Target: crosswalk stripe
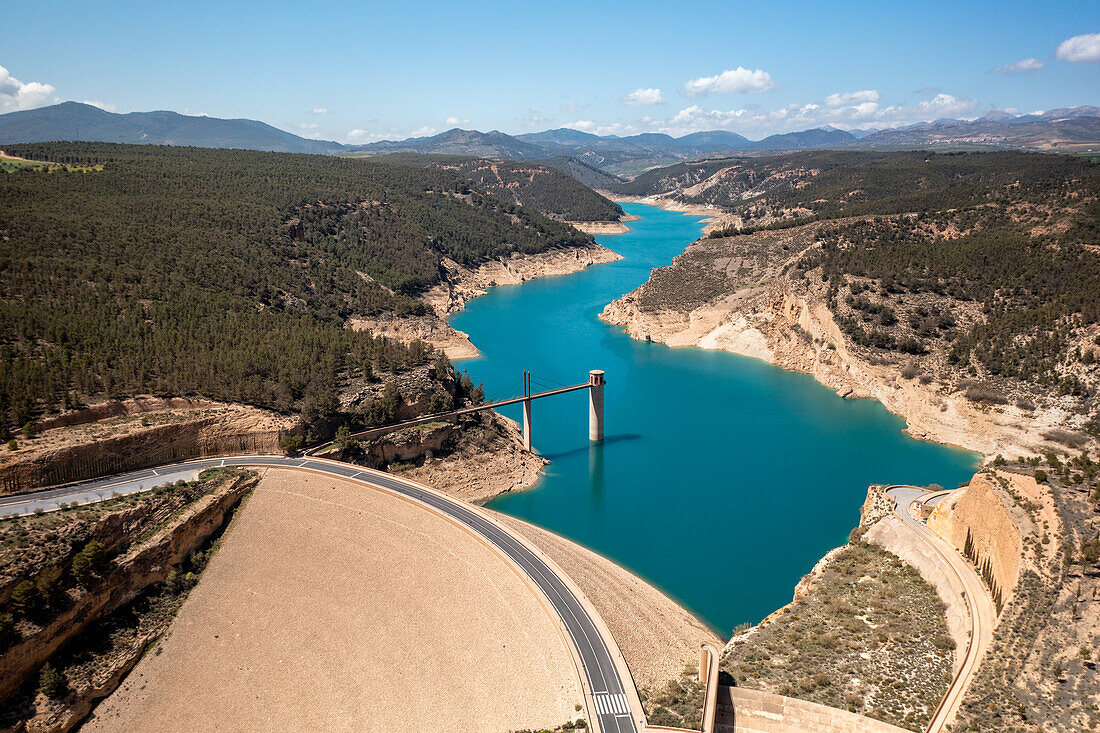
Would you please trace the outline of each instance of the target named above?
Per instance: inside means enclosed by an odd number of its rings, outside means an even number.
[[[594,698],[598,714],[605,715],[629,716],[629,708],[624,694],[596,694]]]

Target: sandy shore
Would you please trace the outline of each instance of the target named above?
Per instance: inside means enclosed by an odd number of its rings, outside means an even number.
[[[639,203],[656,207],[665,210],[681,212],[688,215],[705,217],[703,221],[706,225],[703,230],[704,235],[716,230],[726,228],[737,222],[738,218],[713,205],[686,204],[667,197],[657,196],[629,196],[603,191],[597,191],[602,195],[619,203]]]
[[[632,230],[623,222],[627,219],[624,217],[618,221],[612,222],[588,222],[570,221],[564,222],[585,233],[595,235],[609,235],[626,233]]]
[[[462,528],[423,507],[353,483],[291,471],[269,470],[235,521],[219,551],[157,649],[145,657],[116,692],[100,705],[85,731],[291,730],[326,731],[518,730],[551,728],[578,717],[575,706],[584,702],[569,653],[556,625],[531,589],[499,555]]]

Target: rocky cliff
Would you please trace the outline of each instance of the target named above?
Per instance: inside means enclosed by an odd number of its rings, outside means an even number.
[[[0,452],[0,493],[13,493],[192,458],[245,453],[260,454],[280,453],[278,443],[281,432],[291,427],[293,420],[265,410],[198,399],[137,397],[128,400],[105,403],[69,412],[39,423],[32,438],[17,440],[17,450]]]
[[[145,528],[149,521],[128,521],[127,517],[148,520],[153,518],[134,515],[139,509],[107,514],[90,535],[104,544],[106,555],[120,546],[127,546],[102,573],[101,580],[77,595],[73,601],[48,620],[33,626],[33,632],[21,638],[0,656],[0,700],[6,699],[59,650],[100,619],[127,605],[151,586],[161,583],[225,524],[234,509],[255,484],[255,476],[235,475],[224,480],[212,491],[202,496],[177,514],[172,516],[148,539],[133,536],[134,527]],[[141,642],[140,649],[114,662],[90,688],[74,690],[57,720],[70,721],[67,726],[48,725],[42,730],[64,730],[89,711],[92,702],[113,689],[110,680],[118,681],[140,656],[145,644]],[[81,713],[72,721],[74,710]]]
[[[827,224],[818,223],[792,229],[721,238],[704,238],[693,243],[667,267],[654,270],[649,281],[606,307],[600,319],[623,327],[632,337],[666,344],[724,350],[767,361],[787,369],[808,373],[843,397],[875,399],[907,421],[910,434],[975,451],[987,457],[1039,454],[1062,448],[1046,436],[1061,427],[1079,427],[1088,416],[1077,408],[1075,401],[1050,390],[1031,390],[1032,385],[1001,385],[987,390],[966,371],[948,362],[948,339],[934,334],[926,340],[930,347],[920,354],[858,345],[841,325],[842,319],[856,320],[865,314],[835,296],[835,285],[815,271],[803,272],[795,268],[800,259],[815,250],[818,230]],[[902,342],[909,325],[938,313],[950,313],[954,329],[982,321],[983,315],[975,303],[932,295],[910,296],[900,293],[889,300],[897,342]],[[852,277],[845,286],[857,290],[877,287]],[[863,302],[852,297],[851,302],[864,307]]]

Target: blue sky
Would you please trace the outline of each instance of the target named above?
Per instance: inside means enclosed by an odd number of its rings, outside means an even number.
[[[116,111],[170,109],[191,114],[258,119],[305,136],[359,142],[437,132],[456,126],[516,133],[565,126],[603,133],[662,131],[677,135],[701,129],[729,129],[752,137],[830,124],[840,127],[884,127],[940,117],[975,117],[997,108],[1022,112],[1100,103],[1100,2],[923,2],[825,3],[655,2],[369,3],[99,2],[51,0],[8,2],[3,2],[4,31],[0,45],[0,112],[69,100],[90,101]]]

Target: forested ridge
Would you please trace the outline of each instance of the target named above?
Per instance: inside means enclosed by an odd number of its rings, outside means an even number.
[[[474,188],[458,172],[331,157],[227,150],[84,143],[50,143],[10,147],[9,154],[63,164],[103,167],[93,171],[26,169],[0,175],[0,418],[7,430],[38,416],[99,397],[115,398],[145,392],[167,395],[194,394],[288,411],[302,408],[304,400],[328,404],[341,373],[378,358],[392,365],[429,359],[429,355],[343,328],[349,314],[421,313],[425,306],[411,296],[439,281],[442,257],[468,264],[517,251],[526,253],[591,242],[591,238],[530,210],[500,201]]]
[[[640,302],[671,303],[718,296],[732,286],[724,270],[708,259],[715,252],[769,253],[773,260],[786,261],[796,289],[822,294],[838,325],[854,344],[909,362],[911,371],[954,373],[962,380],[982,381],[988,400],[1005,400],[1004,392],[1036,390],[1046,395],[1069,395],[1086,411],[1094,412],[1098,396],[1095,368],[1100,355],[1100,165],[1082,157],[1020,152],[956,153],[815,151],[756,159],[742,158],[686,163],[646,173],[624,188],[634,194],[661,194],[685,202],[714,204],[732,216],[733,225],[708,234],[715,247],[700,247],[698,257],[682,256],[679,268],[655,272]]]
[[[859,345],[916,355],[943,347],[951,364],[975,376],[1013,379],[1091,400],[1093,396],[1082,378],[1081,366],[1090,367],[1096,359],[1092,333],[1100,322],[1100,167],[1083,158],[1014,152],[934,154],[923,152],[883,153],[815,152],[751,162],[735,169],[712,163],[722,180],[697,194],[711,199],[735,193],[734,181],[754,184],[755,197],[742,192],[726,207],[740,216],[743,225],[712,233],[712,237],[744,235],[762,229],[785,229],[844,217],[845,223],[828,224],[818,231],[817,246],[797,262],[795,272],[806,274],[818,268],[829,285],[829,302],[843,331]],[[968,303],[978,305],[982,317],[970,327],[960,327],[950,312]],[[902,303],[928,296],[928,304],[911,310]]]
[[[714,204],[741,216],[749,225],[753,221],[786,214],[800,219],[942,210],[980,203],[1013,193],[1005,187],[1017,187],[1017,196],[1066,188],[1071,182],[1096,175],[1094,164],[1083,158],[1024,152],[932,153],[925,151],[891,152],[815,151],[757,158],[733,158],[684,163],[652,170],[619,187],[622,193],[633,195],[668,195],[685,202]]]
[[[503,161],[453,156],[406,154],[393,154],[383,157],[384,161],[439,168],[458,171],[471,185],[504,201],[527,207],[560,221],[587,222],[618,221],[623,212],[619,205],[605,198],[550,162],[544,165],[529,162]]]

